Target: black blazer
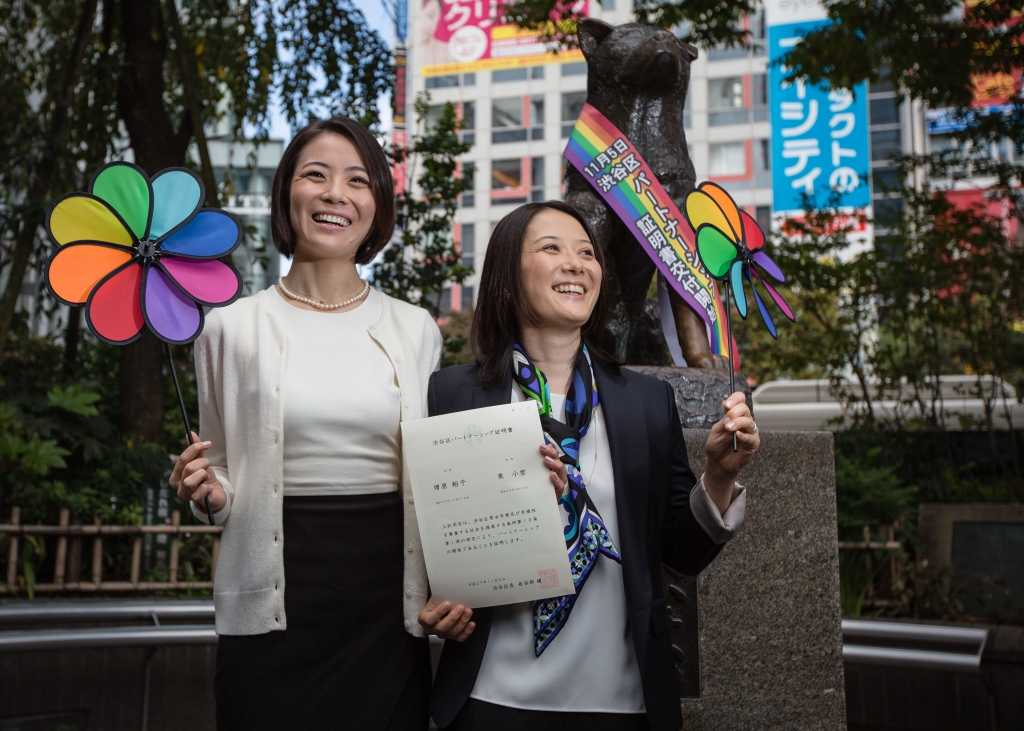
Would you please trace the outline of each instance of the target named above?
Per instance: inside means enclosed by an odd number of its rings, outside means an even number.
[[[667,383],[626,369],[616,373],[595,363],[595,375],[608,436],[614,475],[619,532],[614,538],[621,555],[628,619],[641,677],[648,719],[652,731],[675,731],[682,726],[677,677],[670,647],[669,622],[661,586],[661,563],[693,576],[705,568],[721,550],[697,523],[689,506],[689,495],[696,482],[689,465],[673,391]],[[465,643],[445,642],[433,688],[430,706],[431,715],[441,729],[451,723],[471,694],[480,667],[492,622],[492,608],[474,609],[475,631]],[[476,365],[449,367],[432,375],[427,398],[430,416],[509,403],[511,394],[511,376],[500,386],[483,388]],[[557,641],[549,651],[558,652]]]

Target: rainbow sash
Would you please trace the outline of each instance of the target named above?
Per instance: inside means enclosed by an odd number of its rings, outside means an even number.
[[[712,353],[730,357],[724,307],[716,285],[699,261],[694,232],[635,147],[604,115],[591,105],[585,104],[563,154],[582,174],[634,235],[666,280],[706,323]]]

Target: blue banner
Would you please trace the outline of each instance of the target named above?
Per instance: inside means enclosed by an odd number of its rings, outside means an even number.
[[[408,37],[408,0],[397,0],[395,5],[396,17],[396,34],[398,43],[405,43]]]
[[[803,210],[802,195],[807,192],[821,206],[835,190],[841,194],[840,207],[862,209],[870,205],[870,179],[869,124],[866,83],[857,84],[852,93],[848,90],[830,91],[799,81],[789,84],[782,83],[787,71],[774,62],[794,47],[805,34],[829,21],[807,20],[783,25],[770,26],[768,30],[769,60],[769,102],[771,118],[771,134],[773,190],[773,209],[778,212]]]

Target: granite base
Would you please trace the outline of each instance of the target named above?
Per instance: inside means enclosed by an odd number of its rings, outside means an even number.
[[[746,729],[846,729],[846,720],[839,585],[834,462],[832,434],[822,432],[763,432],[761,448],[754,462],[739,477],[748,488],[747,517],[742,531],[727,545],[716,561],[692,582],[690,591],[675,577],[665,577],[678,588],[667,597],[677,617],[672,635],[683,675],[680,684],[685,730],[690,731],[736,731]],[[707,431],[686,429],[685,435],[692,468],[697,476],[703,472]],[[690,594],[696,593],[698,624],[696,641],[687,630],[687,617],[694,615]]]

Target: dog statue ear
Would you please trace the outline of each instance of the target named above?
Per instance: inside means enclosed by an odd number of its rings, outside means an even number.
[[[691,62],[697,59],[698,55],[698,49],[691,44],[684,42],[682,43],[684,51],[689,61]]]
[[[614,26],[600,20],[592,18],[580,18],[577,23],[577,35],[580,47],[586,59],[590,59],[602,41],[614,30]]]

